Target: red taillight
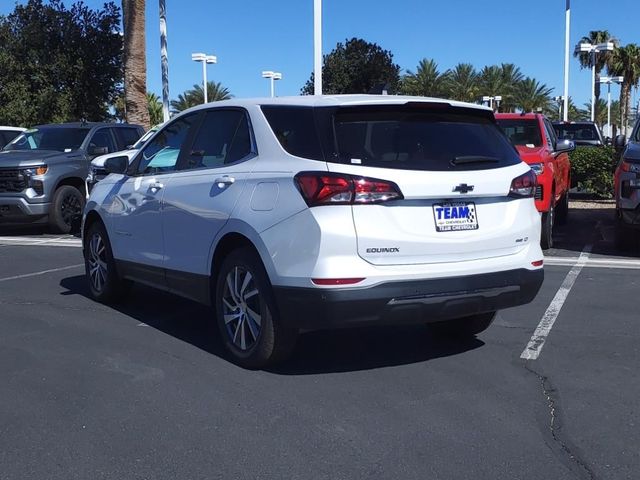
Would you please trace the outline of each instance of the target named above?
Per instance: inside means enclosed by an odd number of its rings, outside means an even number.
[[[309,206],[330,205],[360,204],[377,203],[404,198],[398,186],[392,182],[364,177],[358,177],[345,174],[337,174],[321,172],[301,172],[295,176],[295,180],[305,201]]]
[[[539,260],[537,261],[531,262],[532,266],[537,267],[543,266],[544,261],[543,260]]]
[[[366,278],[322,278],[318,279],[311,279],[312,283],[322,286],[350,285],[355,284],[362,282]]]
[[[531,169],[528,172],[512,180],[509,195],[517,197],[532,197],[534,196],[537,184],[537,178],[535,174]]]
[[[623,172],[629,172],[640,173],[640,164],[638,163],[634,163],[624,158],[622,163],[620,167]]]

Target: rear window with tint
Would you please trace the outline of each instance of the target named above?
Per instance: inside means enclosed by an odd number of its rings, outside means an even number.
[[[504,132],[514,145],[527,146],[532,148],[542,146],[542,137],[538,120],[532,119],[498,119],[497,122]]]
[[[294,155],[314,159],[325,158],[328,162],[397,169],[438,171],[477,170],[503,167],[518,164],[521,160],[512,145],[486,112],[445,106],[430,106],[418,105],[346,107],[299,107],[262,107],[268,120],[283,148]],[[276,117],[271,110],[275,108],[279,110]]]
[[[600,140],[597,130],[595,125],[589,124],[553,124],[559,139],[578,140]]]

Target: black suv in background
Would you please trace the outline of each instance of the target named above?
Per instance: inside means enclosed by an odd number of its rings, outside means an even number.
[[[559,140],[570,140],[574,142],[576,146],[604,146],[605,144],[601,133],[598,127],[595,123],[588,121],[584,121],[582,122],[554,122],[553,125]]]
[[[0,151],[0,224],[6,223],[21,224],[47,221],[51,230],[56,233],[69,233],[75,220],[81,216],[86,198],[85,182],[90,161],[97,156],[122,150],[136,142],[145,131],[138,125],[102,123],[68,123],[37,126],[23,132]]]

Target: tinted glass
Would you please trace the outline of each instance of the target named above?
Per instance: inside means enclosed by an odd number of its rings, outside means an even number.
[[[235,110],[212,110],[207,112],[192,145],[186,167],[190,169],[199,168],[213,168],[223,166],[240,160],[251,154],[251,140],[246,115],[243,111]]]
[[[558,138],[562,139],[577,140],[587,140],[591,141],[600,140],[595,125],[573,124],[560,124],[562,125],[555,124],[554,128],[557,134]]]
[[[137,142],[140,137],[139,129],[134,128],[120,127],[118,128],[114,128],[114,131],[118,140],[119,146],[120,144],[120,149],[127,149],[132,147]]]
[[[175,170],[179,155],[183,144],[187,139],[190,129],[194,124],[197,119],[197,114],[193,114],[174,121],[161,130],[154,138],[142,151],[141,158],[138,168],[138,173],[156,173]]]
[[[79,148],[89,132],[90,128],[63,128],[41,127],[23,132],[4,148],[4,150],[48,150],[64,152],[68,152]]]
[[[497,122],[511,142],[515,145],[534,147],[538,147],[542,146],[542,139],[539,126],[538,121],[534,119],[498,119]]]
[[[91,138],[89,144],[89,154],[91,154],[91,148],[105,148],[107,149],[106,153],[111,153],[117,151],[111,134],[109,128],[103,128],[96,131]]]
[[[0,132],[0,148],[4,147],[7,144],[17,137],[21,132],[20,131],[10,130],[3,130],[1,131]]]
[[[513,147],[487,113],[452,107],[430,107],[419,105],[408,106],[343,107],[333,111],[333,146],[327,145],[325,150],[330,152],[330,161],[376,167],[413,170],[441,171],[454,170],[478,170],[503,167],[517,164],[521,161]]]
[[[143,146],[159,129],[158,127],[153,127],[148,131],[141,137],[138,140],[134,145],[133,143],[132,149],[138,150],[142,148]]]
[[[310,107],[266,106],[262,106],[262,110],[273,132],[283,148],[292,155],[305,158],[317,160],[325,160],[321,147],[316,128],[314,117],[314,109]]]

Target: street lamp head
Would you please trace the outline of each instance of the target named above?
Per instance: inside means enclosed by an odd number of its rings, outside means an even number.
[[[598,44],[595,46],[595,50],[599,52],[606,51],[612,51],[616,48],[613,42],[609,41],[604,43]]]
[[[621,84],[624,83],[624,77],[622,76],[618,76],[614,77],[611,77],[611,80],[615,83]]]
[[[209,64],[216,64],[217,62],[217,57],[213,55],[207,55],[206,58],[206,63]]]
[[[594,46],[590,43],[580,43],[579,46],[579,51],[582,52],[590,52],[593,50]]]
[[[494,100],[498,102],[502,101],[502,96],[496,96],[495,95]]]
[[[281,80],[282,78],[282,74],[279,72],[274,72],[273,77],[274,80]]]
[[[483,96],[482,99],[483,102],[488,102],[494,99],[492,98],[494,97],[488,96]]]
[[[201,61],[206,61],[206,54],[202,53],[192,53],[191,58],[194,61],[203,62]]]
[[[262,77],[265,78],[272,78],[274,76],[275,72],[271,71],[262,71]]]

